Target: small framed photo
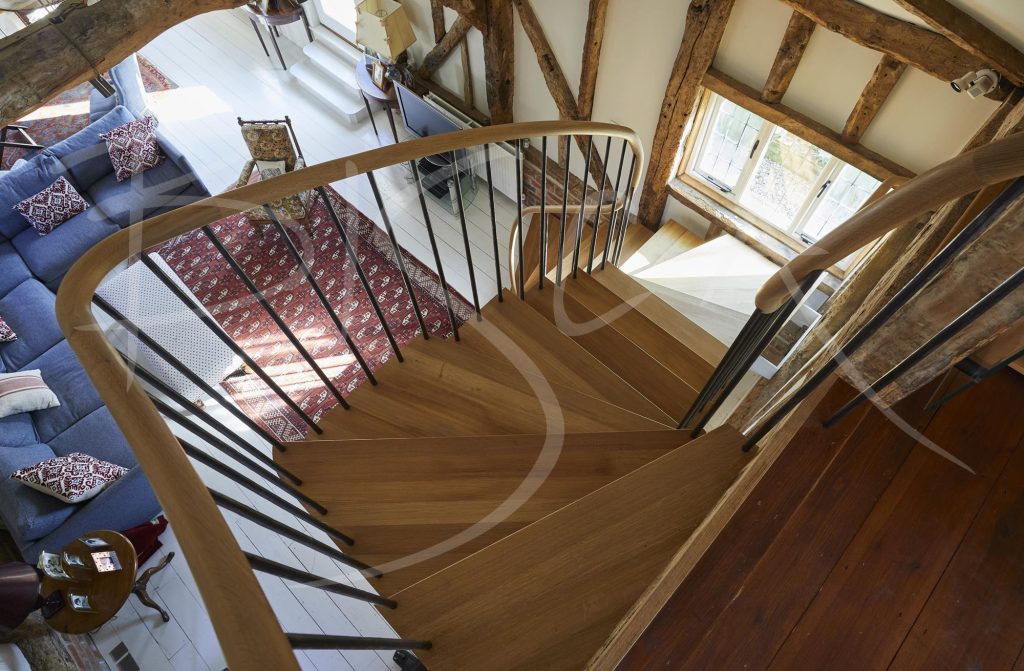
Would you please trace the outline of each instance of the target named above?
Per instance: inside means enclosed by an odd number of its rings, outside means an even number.
[[[384,91],[387,84],[386,71],[385,65],[380,60],[375,60],[372,65],[371,77],[373,84]]]
[[[93,537],[84,537],[79,540],[89,548],[95,549],[108,547],[108,543],[101,538]]]
[[[63,555],[63,561],[64,565],[79,568],[88,568],[84,560],[77,555],[66,552]]]
[[[72,609],[78,612],[94,612],[94,609],[90,603],[88,595],[80,595],[72,593],[68,593],[68,599]]]
[[[121,570],[122,566],[115,551],[105,551],[103,552],[93,552],[91,556],[97,571],[101,573],[114,572]]]

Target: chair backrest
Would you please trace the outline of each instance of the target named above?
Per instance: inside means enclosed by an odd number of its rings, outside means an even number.
[[[298,154],[296,145],[293,141],[288,124],[284,122],[252,122],[239,119],[242,135],[253,159],[260,161],[285,161],[286,171],[294,170]]]

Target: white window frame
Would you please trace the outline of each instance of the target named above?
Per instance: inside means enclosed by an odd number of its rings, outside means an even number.
[[[720,95],[709,92],[710,96],[693,148],[684,167],[685,173],[733,204],[744,213],[763,225],[785,234],[791,238],[807,244],[813,243],[815,239],[803,232],[816,208],[824,201],[823,196],[836,181],[840,172],[847,164],[834,156],[821,172],[805,200],[788,226],[783,228],[761,218],[741,205],[739,201],[764,153],[767,149],[771,135],[779,126],[761,117],[763,124],[755,143],[755,148],[746,162],[734,187],[729,191],[724,191],[718,182],[696,168],[706,148],[713,120],[717,118],[722,102],[728,100]]]

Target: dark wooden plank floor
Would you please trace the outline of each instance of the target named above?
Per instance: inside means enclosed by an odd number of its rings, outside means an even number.
[[[1009,372],[996,376],[930,415],[921,410],[927,391],[903,402],[899,413],[926,436],[973,467],[972,475],[917,443],[872,407],[826,433],[812,418],[779,461],[733,519],[618,668],[623,669],[765,669],[820,668],[839,669],[930,668],[1001,669],[1024,665],[1024,415],[1024,378]],[[818,415],[841,401],[850,390],[839,385],[826,398]]]

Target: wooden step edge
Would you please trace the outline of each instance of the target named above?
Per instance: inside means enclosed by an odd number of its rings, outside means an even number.
[[[499,441],[523,439],[548,434],[528,433],[520,434],[505,434],[450,436],[409,436],[403,437],[326,439],[314,440],[309,438],[302,440],[289,442],[287,446],[319,446],[324,444],[339,445],[351,444],[355,446],[364,446],[369,443],[382,444],[394,443],[405,444],[416,442],[428,443],[432,441],[478,441],[485,442],[491,439]],[[660,436],[670,434],[678,434],[680,446],[691,441],[689,432],[670,427],[613,432],[582,432],[566,433],[561,435],[574,439],[582,439],[589,437],[602,441],[612,440],[611,436],[631,436],[640,440],[647,436]]]
[[[423,664],[435,671],[471,668],[481,671],[522,671],[538,668],[554,671],[579,670],[601,646],[623,615],[707,516],[750,459],[739,449],[743,436],[725,426],[684,445],[393,595],[401,606],[387,616],[401,636],[433,641],[433,648],[422,655]]]
[[[635,309],[685,345],[714,368],[719,364],[728,349],[726,345],[681,313],[669,303],[641,283],[618,268],[609,264],[603,269],[594,273],[592,277],[623,300],[634,302]]]

